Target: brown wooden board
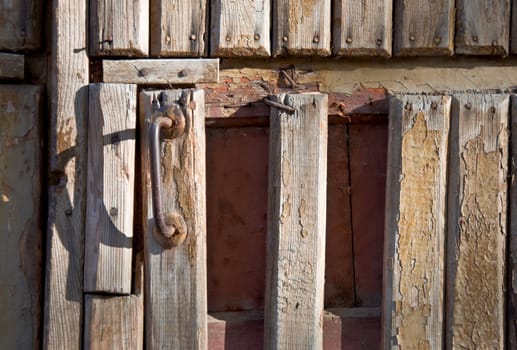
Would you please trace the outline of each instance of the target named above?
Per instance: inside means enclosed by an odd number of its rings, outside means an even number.
[[[40,131],[42,87],[26,85],[0,85],[0,233],[3,241],[0,247],[0,324],[0,349],[37,349],[40,343],[40,326],[42,271],[42,234],[40,226],[42,159]]]
[[[24,55],[13,54],[5,53],[0,53],[0,79],[23,79],[24,77],[25,59]]]
[[[38,49],[41,45],[43,9],[43,1],[39,0],[17,0],[13,1],[0,1],[0,50],[8,50],[12,51],[31,50]]]
[[[418,0],[409,1],[401,0],[396,0],[395,5],[394,28],[394,54],[402,56],[419,56],[452,55],[454,51],[454,29],[455,9],[453,0],[440,0],[436,1]]]

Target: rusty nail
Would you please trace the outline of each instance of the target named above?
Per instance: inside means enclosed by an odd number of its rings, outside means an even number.
[[[229,35],[226,36],[226,41],[231,41],[231,36]]]
[[[191,34],[190,36],[190,40],[195,41],[197,38],[195,34]]]
[[[188,76],[190,72],[189,71],[188,69],[182,69],[178,74],[179,77],[184,77]]]
[[[110,216],[114,216],[118,215],[118,209],[114,207],[112,207],[109,212]]]
[[[120,142],[120,138],[118,134],[113,134],[115,135],[112,135],[111,139],[111,143],[114,144],[116,144]]]
[[[264,98],[263,101],[268,105],[285,111],[289,113],[293,113],[295,110],[293,107],[280,103],[273,101],[267,98]]]
[[[283,36],[282,40],[285,42],[289,41],[288,40],[288,37],[287,36]]]
[[[495,115],[496,109],[493,105],[490,109],[490,111],[493,115],[494,113]]]
[[[413,34],[410,34],[409,40],[411,41],[415,41],[416,38],[415,37]]]
[[[437,109],[437,102],[435,101],[434,100],[431,104],[431,108],[434,110],[435,109]]]
[[[348,44],[352,43],[352,38],[351,37],[347,37],[346,41]]]
[[[66,216],[71,216],[73,212],[71,208],[69,208],[64,211],[66,212],[64,212]]]
[[[315,43],[319,43],[319,35],[318,37],[317,35],[313,37],[313,42]]]
[[[412,109],[412,105],[408,102],[407,102],[404,108],[406,109],[404,110],[411,111]]]
[[[260,41],[260,34],[256,33],[254,36],[254,40],[258,41],[259,39]]]
[[[465,104],[464,107],[468,110],[470,110],[472,106],[473,105],[469,102]]]
[[[476,42],[478,41],[478,36],[474,35],[472,38],[473,41]]]
[[[382,39],[377,39],[376,43],[378,43],[376,44],[380,46],[382,43]]]
[[[435,44],[439,44],[441,41],[441,37],[434,37],[433,41],[434,41]]]

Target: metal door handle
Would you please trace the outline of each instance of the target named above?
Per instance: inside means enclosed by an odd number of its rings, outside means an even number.
[[[167,107],[155,113],[151,122],[149,133],[150,167],[151,181],[152,203],[153,213],[155,225],[155,237],[159,243],[168,248],[180,245],[185,239],[187,234],[187,229],[185,221],[181,215],[173,211],[165,213],[162,206],[162,193],[161,182],[160,159],[160,132],[170,138],[174,138],[179,136],[184,132],[185,126],[185,118],[181,110],[176,107]]]

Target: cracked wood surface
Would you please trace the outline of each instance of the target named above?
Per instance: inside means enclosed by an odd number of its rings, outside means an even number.
[[[311,93],[309,94],[280,94],[273,97],[276,101],[295,108],[294,114],[288,114],[276,108],[272,108],[271,113],[269,159],[269,189],[266,292],[265,301],[265,322],[264,349],[322,349],[323,300],[324,296],[326,201],[327,156],[327,120],[328,98],[326,94]]]
[[[140,107],[142,186],[145,265],[145,289],[146,347],[154,349],[197,349],[202,350],[207,348],[207,305],[206,282],[206,242],[205,163],[204,94],[203,90],[185,89],[186,90],[145,91],[140,94]],[[175,211],[184,218],[187,228],[187,238],[179,246],[168,249],[161,246],[154,236],[157,235],[152,211],[149,164],[149,125],[155,108],[161,106],[177,105],[184,113],[186,120],[185,134],[173,139],[164,139],[161,144],[161,170],[164,212]]]
[[[37,49],[41,46],[43,6],[43,1],[39,0],[0,0],[0,50],[18,51],[25,50],[32,50]]]
[[[2,240],[0,247],[0,310],[0,326],[1,332],[0,349],[39,349],[42,271],[42,233],[40,227],[41,161],[40,126],[41,87],[26,85],[0,85],[0,233]]]
[[[511,100],[511,133],[512,137],[510,142],[511,150],[510,167],[511,165],[510,203],[509,260],[509,266],[508,287],[509,291],[508,308],[508,348],[513,349],[517,348],[517,95],[512,95]]]
[[[390,131],[388,149],[388,162],[385,235],[383,349],[390,349],[397,346],[401,349],[416,349],[427,350],[442,349],[442,336],[443,308],[445,221],[447,157],[451,98],[443,96],[399,95],[391,100],[390,113]]]
[[[456,95],[453,106],[451,157],[450,155],[449,188],[447,279],[447,324],[446,343],[448,349],[462,348],[475,349],[503,349],[505,329],[505,281],[507,192],[508,140],[509,95],[475,94]]]
[[[84,291],[123,294],[129,294],[131,290],[133,231],[133,214],[135,167],[136,107],[137,85],[119,84],[92,84],[89,88],[88,155],[88,172],[85,244]]]

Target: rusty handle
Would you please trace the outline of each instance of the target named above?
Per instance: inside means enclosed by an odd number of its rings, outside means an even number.
[[[160,135],[162,129],[167,129],[172,137],[177,136],[183,132],[185,125],[185,119],[183,113],[178,108],[171,108],[163,112],[158,113],[153,119],[149,129],[150,168],[151,180],[152,203],[153,213],[156,228],[155,232],[155,236],[161,244],[170,247],[179,245],[186,238],[186,224],[183,218],[178,213],[172,212],[163,212],[160,161]]]

